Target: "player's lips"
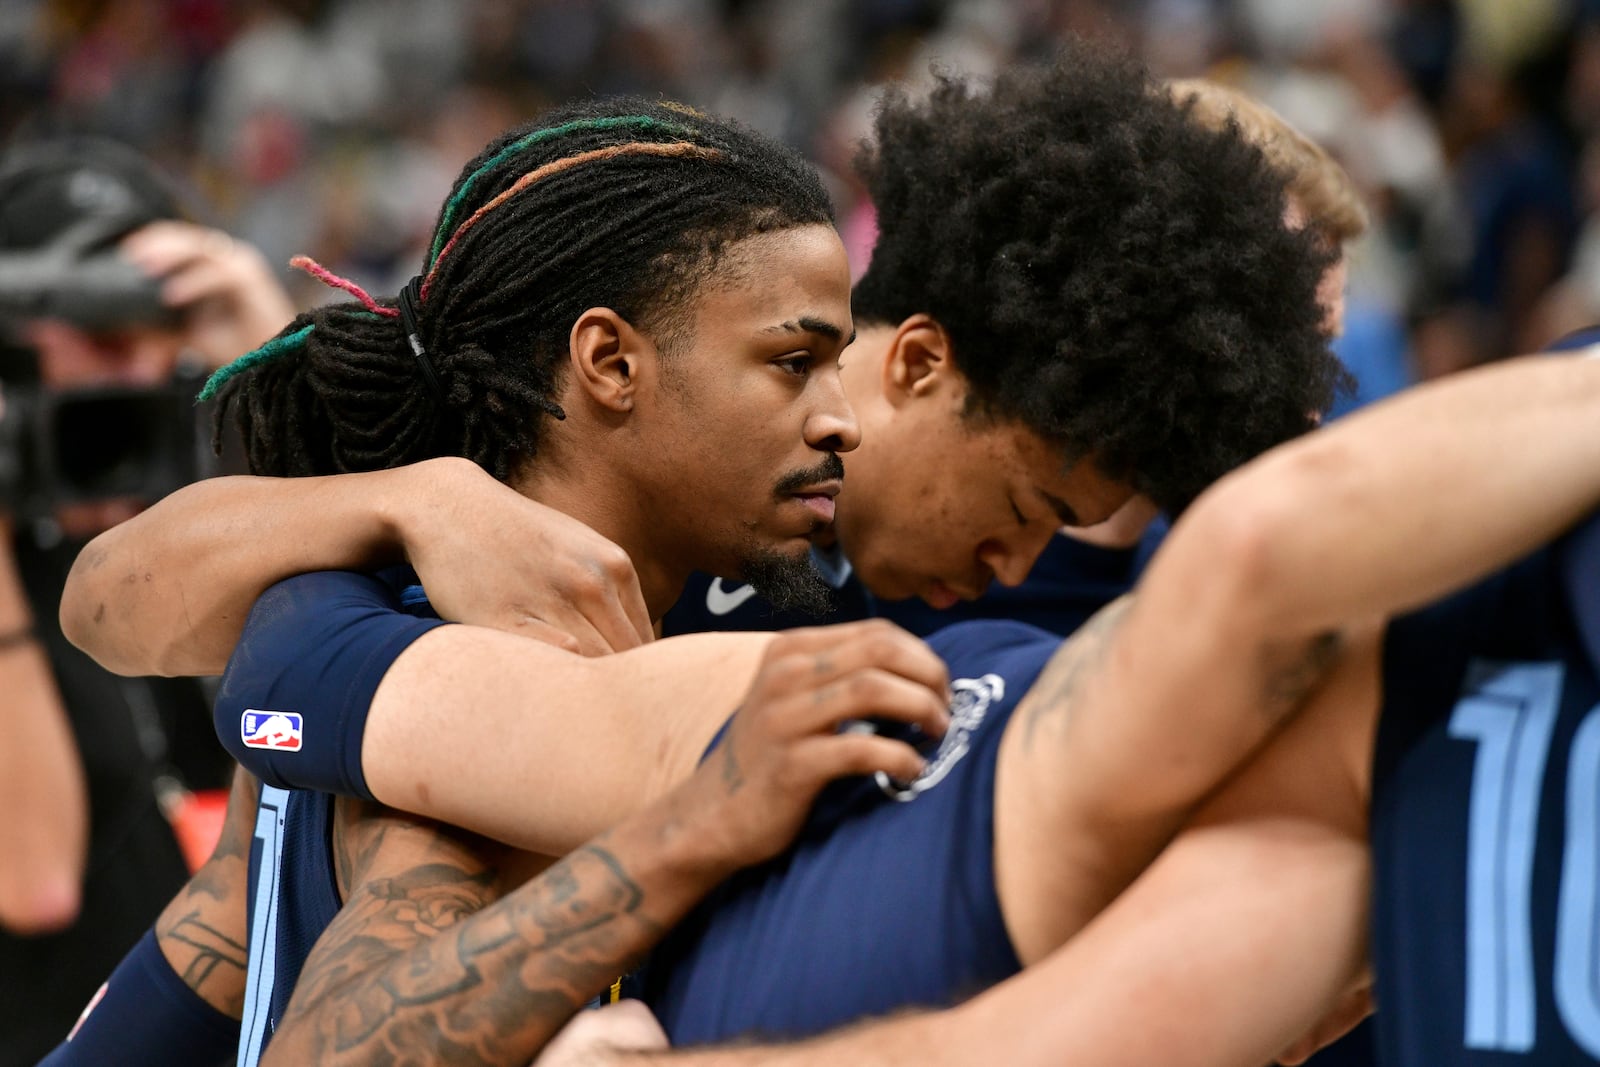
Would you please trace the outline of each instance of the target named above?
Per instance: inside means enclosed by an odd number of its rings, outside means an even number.
[[[979,599],[988,586],[988,579],[983,579],[970,586],[955,587],[936,578],[922,595],[922,599],[932,607],[938,610],[944,610],[955,605],[958,601],[973,601]]]
[[[835,498],[842,489],[842,483],[837,480],[831,480],[805,487],[789,495],[805,506],[819,520],[824,523],[832,523],[835,512]]]

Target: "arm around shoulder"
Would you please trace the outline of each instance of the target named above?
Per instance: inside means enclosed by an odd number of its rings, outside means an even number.
[[[233,477],[211,479],[182,488],[134,518],[97,536],[80,554],[71,571],[61,600],[60,619],[65,636],[110,671],[131,675],[213,675],[221,673],[239,637],[252,604],[274,582],[300,572],[374,565],[401,556],[384,473],[308,479]]]
[[[1566,357],[1528,357],[1492,365],[1406,391],[1272,452],[1219,483],[1200,500],[1168,540],[1171,549],[1186,538],[1200,543],[1199,557],[1212,530],[1236,527],[1229,564],[1242,565],[1258,629],[1272,634],[1315,633],[1411,609],[1467,584],[1537,548],[1600,502],[1600,362]]]
[[[554,642],[591,654],[628,649],[650,640],[651,627],[633,566],[621,549],[575,520],[523,497],[464,458],[442,457],[391,470],[316,478],[218,478],[188,486],[89,543],[72,570],[60,607],[63,631],[108,670],[126,674],[217,674],[224,668],[252,604],[270,585],[292,575],[323,570],[362,569],[410,559],[441,615]]]

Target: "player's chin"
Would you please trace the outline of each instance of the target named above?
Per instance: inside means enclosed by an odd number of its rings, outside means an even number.
[[[803,513],[797,514],[791,511],[769,524],[769,537],[763,538],[769,550],[780,554],[798,557],[806,555],[811,551],[815,537],[829,528],[829,524]]]
[[[851,554],[850,561],[852,572],[877,599],[885,601],[903,601],[916,597],[923,580],[912,576],[897,572],[890,567],[882,566],[876,559],[858,560]]]
[[[799,561],[809,556],[813,547],[814,530],[808,530],[804,532],[792,534],[774,541],[770,546],[770,551],[774,554],[789,559]]]

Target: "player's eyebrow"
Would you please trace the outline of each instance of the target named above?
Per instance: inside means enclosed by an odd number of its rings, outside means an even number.
[[[836,342],[844,337],[844,329],[837,324],[816,316],[803,315],[795,319],[763,328],[761,333],[793,333],[808,332],[822,336]],[[856,332],[853,328],[845,342],[846,347],[856,339]]]
[[[1038,490],[1039,494],[1049,505],[1063,525],[1072,526],[1079,526],[1079,520],[1075,511],[1066,501],[1043,490]]]

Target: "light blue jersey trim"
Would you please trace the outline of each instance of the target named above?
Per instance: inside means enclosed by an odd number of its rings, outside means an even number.
[[[289,797],[288,790],[262,784],[253,846],[259,850],[258,876],[253,903],[244,1012],[237,1067],[257,1067],[272,1024],[271,1011],[275,980],[278,911],[286,805]]]

